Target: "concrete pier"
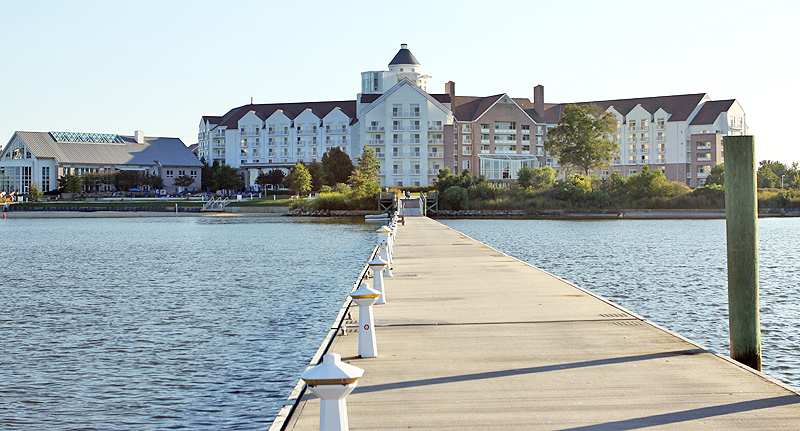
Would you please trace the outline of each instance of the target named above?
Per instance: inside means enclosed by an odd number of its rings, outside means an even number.
[[[800,429],[800,395],[790,387],[646,321],[628,311],[556,277],[510,257],[427,218],[410,216],[399,230],[394,247],[394,277],[385,280],[393,301],[374,309],[379,357],[359,359],[356,322],[345,322],[347,335],[336,335],[328,351],[341,354],[342,360],[366,371],[348,400],[350,430],[639,430],[796,430]],[[319,428],[319,400],[307,390],[281,429],[312,431]]]

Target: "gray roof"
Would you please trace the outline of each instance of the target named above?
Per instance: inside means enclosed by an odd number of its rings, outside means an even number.
[[[356,100],[344,100],[342,101],[304,102],[294,103],[258,104],[245,105],[234,108],[221,117],[203,116],[204,121],[210,118],[218,120],[215,124],[231,129],[238,129],[238,121],[248,113],[253,111],[257,117],[263,121],[270,117],[275,111],[279,110],[283,112],[288,118],[293,119],[305,111],[310,109],[314,115],[321,119],[338,107],[346,116],[352,119],[351,124],[356,118],[355,108],[356,104]]]
[[[713,124],[722,112],[726,112],[732,105],[736,101],[733,99],[732,100],[710,101],[705,102],[702,107],[692,120],[690,125],[700,125]]]
[[[177,166],[200,167],[204,166],[179,138],[157,137],[144,137],[144,144],[138,144],[133,136],[125,136],[119,135],[119,143],[57,142],[51,133],[45,132],[31,132],[19,131],[15,134],[21,139],[36,158],[52,158],[62,165],[151,166]]]
[[[420,64],[410,51],[407,49],[406,44],[402,44],[401,48],[392,60],[390,61],[389,66],[403,64],[420,65]]]

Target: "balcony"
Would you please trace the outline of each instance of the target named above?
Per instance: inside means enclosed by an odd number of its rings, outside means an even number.
[[[697,157],[696,161],[710,161],[712,160],[711,157]]]
[[[393,111],[392,113],[392,117],[395,118],[419,118],[422,114],[418,111]]]
[[[420,158],[421,156],[421,152],[413,152],[410,154],[410,158]]]
[[[711,148],[711,146],[709,145],[697,145],[696,148],[698,150],[710,150]]]
[[[218,132],[214,132],[212,136],[214,138],[225,138],[225,133],[222,131],[216,131]]]
[[[438,175],[439,173],[439,168],[429,168],[428,171],[428,175]]]
[[[656,128],[658,130],[665,130],[665,124],[658,124]]]
[[[411,169],[410,172],[411,175],[419,175],[421,174],[421,170],[419,169]]]
[[[316,134],[318,130],[314,129],[299,129],[298,128],[297,133],[301,135]]]
[[[367,132],[380,132],[384,130],[384,126],[368,126],[366,129]]]
[[[487,139],[483,139],[479,142],[483,145],[490,145],[491,143],[491,141]]]
[[[392,157],[395,158],[400,158],[404,157],[404,156],[403,152],[393,152]]]
[[[386,157],[386,153],[384,152],[376,152],[375,155],[376,158],[384,158]]]
[[[429,131],[442,131],[443,129],[443,125],[439,124],[435,124],[437,125],[429,125],[428,128]]]
[[[288,139],[287,141],[283,141],[281,142],[281,146],[288,146],[289,144]]]
[[[707,173],[698,173],[697,176],[698,179],[702,179],[707,178],[709,174]]]
[[[637,153],[637,149],[635,148],[630,148],[628,151],[628,153],[633,154]]]
[[[442,158],[444,157],[442,152],[429,152],[428,154],[428,158]]]
[[[374,139],[370,140],[367,140],[366,143],[368,145],[381,145],[385,144],[385,140],[383,139]]]
[[[225,147],[225,143],[223,142],[221,143],[214,143],[212,147],[212,148],[219,149],[224,149]]]
[[[288,135],[288,129],[284,129],[286,130],[270,130],[268,131],[268,135]]]
[[[529,135],[531,134],[530,129],[522,129],[522,134]]]
[[[402,169],[393,169],[392,172],[393,175],[404,175],[404,170]]]
[[[491,130],[487,128],[481,128],[480,131],[480,133],[485,134],[490,134],[491,132]]]
[[[393,131],[402,131],[404,130],[404,126],[402,125],[393,125],[391,129]]]
[[[255,131],[249,130],[251,131],[240,131],[240,135],[244,137],[251,136],[259,136],[260,134],[260,132],[259,131]]]
[[[437,144],[441,145],[444,144],[444,140],[442,139],[428,139],[428,144]]]
[[[640,159],[639,164],[644,165],[648,165],[650,164],[649,159],[643,159],[645,160],[641,160]]]
[[[337,129],[330,128],[326,128],[325,131],[326,134],[337,134],[346,133],[346,129],[345,128]],[[367,130],[368,129],[367,131],[370,131],[368,126]]]
[[[666,149],[665,145],[661,145],[657,147],[657,151],[660,153],[662,153],[666,151]]]
[[[628,140],[628,142],[637,142],[637,140],[636,136],[630,136]]]
[[[494,132],[496,134],[516,134],[518,130],[514,129],[495,129]]]
[[[409,127],[409,131],[420,131],[421,129],[422,128],[418,125],[412,125]]]
[[[644,146],[640,148],[640,153],[648,153],[649,151],[649,147]]]

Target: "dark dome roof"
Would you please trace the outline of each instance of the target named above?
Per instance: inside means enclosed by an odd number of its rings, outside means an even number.
[[[389,64],[389,66],[401,64],[405,64],[420,65],[412,53],[407,48],[407,44],[401,44],[401,48]]]

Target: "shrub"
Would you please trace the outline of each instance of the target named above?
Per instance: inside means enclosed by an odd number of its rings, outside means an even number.
[[[310,202],[310,206],[315,210],[344,210],[348,209],[349,198],[345,195],[340,193],[321,193],[317,198]]]

